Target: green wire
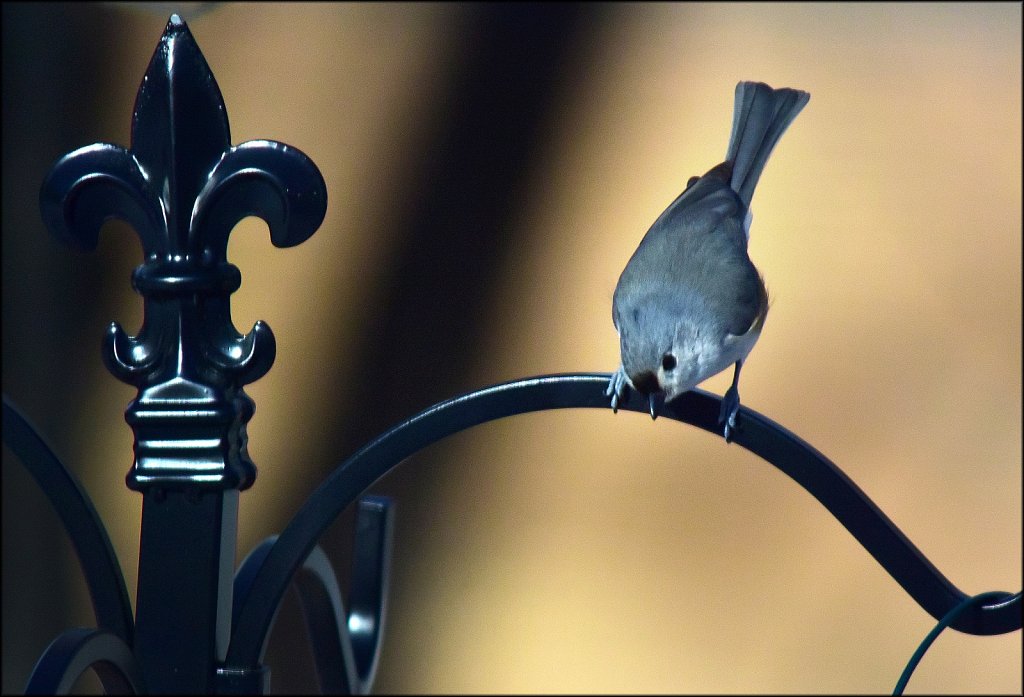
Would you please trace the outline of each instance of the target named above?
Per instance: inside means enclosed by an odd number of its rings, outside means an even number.
[[[916,667],[928,649],[943,630],[957,620],[965,611],[974,606],[992,599],[1009,597],[1007,593],[1002,591],[995,591],[982,593],[971,597],[966,598],[947,613],[923,640],[911,658],[900,677],[892,694],[901,695]]]

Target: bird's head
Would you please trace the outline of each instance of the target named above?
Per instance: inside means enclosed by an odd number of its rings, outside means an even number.
[[[716,361],[720,353],[717,343],[700,323],[674,313],[670,315],[654,308],[629,312],[619,318],[618,327],[623,368],[634,389],[646,395],[663,395],[666,401],[670,401],[708,377],[710,364]]]

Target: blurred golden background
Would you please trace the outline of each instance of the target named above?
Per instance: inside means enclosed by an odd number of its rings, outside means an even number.
[[[320,231],[299,248],[275,250],[261,220],[243,220],[228,250],[244,279],[233,299],[233,322],[243,331],[264,318],[278,337],[277,361],[268,375],[246,389],[258,406],[248,432],[259,479],[241,498],[239,556],[282,527],[326,473],[374,435],[441,399],[506,380],[545,373],[614,370],[619,356],[609,308],[617,276],[645,230],[692,176],[720,162],[726,149],[736,81],[750,79],[808,90],[812,100],[781,140],[754,196],[751,257],[766,278],[773,310],[743,375],[742,401],[798,434],[838,464],[951,581],[967,593],[1022,588],[1021,4],[656,4],[538,5],[262,3],[3,4],[3,386],[87,487],[112,537],[134,599],[141,498],[124,487],[133,442],[122,413],[135,391],[105,373],[99,341],[110,319],[137,330],[143,307],[128,281],[142,254],[131,230],[112,221],[92,255],[56,244],[38,219],[38,186],[57,156],[96,140],[128,145],[133,99],[169,13],[180,7],[223,92],[235,143],[262,137],[298,146],[316,162],[328,183],[328,214]],[[396,543],[390,609],[376,692],[888,692],[933,621],[811,496],[765,462],[702,431],[634,414],[573,410],[511,418],[454,436],[407,460],[370,490],[396,498]],[[61,630],[94,622],[76,560],[45,498],[5,447],[3,470],[3,692],[22,691],[35,659]],[[908,686],[911,692],[1021,693],[1021,633],[975,638],[947,630],[928,653]],[[267,649],[274,693],[316,689],[297,602],[288,595]],[[341,579],[347,575],[352,518],[346,512],[322,539]],[[702,385],[723,394],[732,371]]]

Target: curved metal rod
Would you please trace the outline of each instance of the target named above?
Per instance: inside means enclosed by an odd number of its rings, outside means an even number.
[[[300,597],[309,634],[322,694],[364,694],[360,688],[343,604],[337,579],[327,556],[318,544],[297,572],[295,578],[295,585]]]
[[[246,596],[241,600],[227,656],[227,665],[255,665],[260,653],[260,645],[287,584],[324,530],[358,495],[397,464],[424,447],[466,428],[507,416],[550,409],[584,407],[610,410],[604,392],[611,375],[604,373],[539,376],[493,386],[437,404],[389,430],[344,462],[315,490],[267,554]],[[950,583],[841,470],[807,443],[761,414],[741,407],[734,442],[781,469],[822,503],[929,614],[938,619],[968,596]],[[974,634],[999,634],[1022,628],[1021,596],[1008,594],[1003,600],[991,601],[965,614],[952,626],[959,631]],[[701,390],[691,390],[663,407],[662,415],[719,434],[720,397]],[[647,414],[649,405],[632,393],[620,408]]]
[[[145,691],[140,671],[130,648],[119,637],[108,631],[93,629],[76,628],[65,631],[50,644],[37,663],[26,687],[26,694],[67,694],[81,675],[91,667],[100,679],[106,694],[141,694]]]
[[[352,581],[349,596],[348,628],[358,679],[358,694],[369,694],[376,674],[386,617],[392,551],[393,521],[394,517],[390,499],[376,496],[368,496],[359,500],[356,523]]]
[[[89,591],[98,626],[115,634],[127,645],[132,645],[134,630],[133,615],[123,575],[105,528],[83,487],[77,479],[60,461],[25,418],[4,395],[3,400],[3,440],[20,459],[46,495],[59,516],[77,554]]]
[[[339,585],[330,561],[320,546],[315,546],[295,574],[294,580],[304,610],[321,689],[324,694],[368,694],[375,676],[386,611],[393,519],[389,498],[369,496],[359,500],[357,512],[349,613],[345,613]],[[239,601],[247,595],[257,572],[276,541],[277,536],[271,536],[258,545],[241,564],[235,578],[235,613],[240,609]],[[270,631],[264,636],[258,660],[262,661]]]

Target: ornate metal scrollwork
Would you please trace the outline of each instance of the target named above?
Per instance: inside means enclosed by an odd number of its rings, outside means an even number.
[[[144,694],[145,690],[141,673],[131,649],[121,638],[107,631],[81,628],[66,630],[52,642],[41,657],[26,688],[26,694],[67,694],[81,675],[90,668],[94,670],[108,694]]]
[[[292,576],[292,582],[298,592],[303,608],[320,685],[324,694],[369,694],[378,663],[386,615],[393,518],[390,500],[383,497],[366,496],[358,501],[352,574],[350,579],[349,608],[346,613],[339,585],[329,560],[320,546],[315,544]],[[263,564],[277,542],[278,536],[274,535],[257,545],[242,562],[235,577],[235,616],[240,611]],[[233,667],[223,675],[224,692],[244,691],[245,684],[235,686],[230,679],[251,674],[258,680],[262,668]],[[259,645],[258,667],[262,661],[273,618]],[[275,617],[280,605],[281,597],[270,599]]]
[[[134,621],[124,578],[107,531],[82,485],[74,475],[60,460],[21,413],[4,396],[2,404],[3,440],[17,455],[49,500],[54,510],[59,516],[76,552],[89,592],[98,626],[110,632],[127,644],[132,644],[134,633]]]
[[[240,285],[240,271],[226,260],[228,237],[236,222],[252,214],[267,221],[274,246],[296,246],[313,234],[325,217],[327,196],[323,178],[311,160],[295,147],[260,139],[232,147],[226,111],[217,83],[183,20],[172,14],[136,97],[129,150],[106,142],[83,147],[59,159],[44,182],[40,197],[43,220],[57,238],[80,249],[95,249],[101,225],[112,216],[125,219],[140,236],[145,259],[132,275],[132,285],[144,298],[144,322],[138,334],[131,337],[115,322],[110,325],[104,345],[104,363],[117,378],[139,388],[125,415],[135,434],[135,461],[127,480],[131,488],[166,487],[248,488],[255,478],[255,468],[246,451],[246,425],[255,407],[242,388],[265,374],[275,358],[275,341],[269,326],[260,321],[244,336],[231,323],[229,297]]]

